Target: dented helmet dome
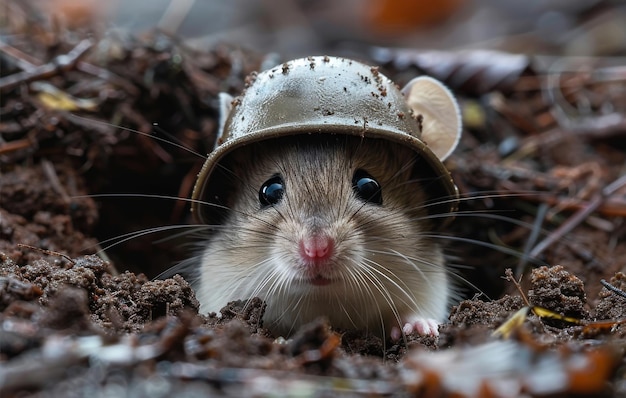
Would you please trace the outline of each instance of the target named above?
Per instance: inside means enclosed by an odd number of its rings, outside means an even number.
[[[448,171],[440,160],[421,139],[420,123],[397,86],[375,68],[349,59],[325,56],[315,56],[290,61],[260,73],[250,75],[248,84],[244,92],[232,101],[232,107],[224,122],[214,150],[209,155],[198,176],[192,197],[192,211],[199,222],[210,224],[218,222],[212,209],[201,202],[213,202],[221,196],[221,192],[213,192],[219,185],[212,182],[217,166],[226,155],[247,144],[271,140],[282,137],[304,134],[340,134],[370,138],[384,139],[411,148],[427,162],[421,164],[428,168],[426,175],[433,175],[434,193],[432,200],[442,202],[437,207],[437,213],[452,213],[457,209],[458,191]],[[454,217],[447,217],[441,224],[449,221]]]

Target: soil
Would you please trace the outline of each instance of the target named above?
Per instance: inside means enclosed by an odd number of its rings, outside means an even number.
[[[156,33],[141,39],[100,39],[101,45],[66,69],[8,84],[20,71],[14,57],[2,54],[0,116],[0,396],[30,397],[106,395],[142,397],[183,396],[417,396],[434,397],[585,396],[624,396],[626,276],[621,272],[626,261],[626,189],[620,179],[626,159],[623,127],[607,134],[605,127],[569,134],[549,112],[555,105],[543,102],[540,90],[493,91],[481,95],[458,93],[468,119],[471,108],[483,116],[484,122],[467,124],[461,146],[447,163],[463,196],[462,206],[447,239],[452,268],[458,275],[461,296],[437,338],[410,336],[397,343],[353,330],[335,330],[323,318],[304,327],[287,341],[263,329],[264,303],[257,299],[233,302],[216,314],[200,314],[193,290],[181,276],[164,279],[154,278],[188,253],[182,237],[161,241],[160,237],[175,235],[177,230],[125,237],[133,231],[190,224],[187,204],[168,198],[187,197],[202,161],[214,141],[218,114],[216,98],[219,91],[242,92],[246,76],[260,66],[265,57],[250,50],[221,46],[200,54]],[[54,69],[53,56],[67,54],[80,43],[77,33],[53,38],[50,32],[40,32],[13,46]],[[380,71],[400,81],[408,72],[389,63]],[[621,108],[626,97],[593,96]],[[520,119],[535,120],[541,115],[543,122],[530,131]],[[97,106],[86,109],[79,99],[93,101]],[[551,239],[542,250],[535,250],[545,238]],[[539,81],[546,77],[534,72],[529,77]],[[602,91],[592,83],[584,89]],[[505,110],[519,109],[515,117]]]

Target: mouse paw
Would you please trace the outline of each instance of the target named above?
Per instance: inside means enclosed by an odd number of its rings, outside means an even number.
[[[422,336],[430,336],[437,337],[439,336],[438,325],[439,325],[437,321],[433,319],[418,318],[410,322],[405,323],[401,331],[399,327],[393,327],[391,333],[391,338],[395,341],[399,341],[403,334],[406,336],[416,334]]]

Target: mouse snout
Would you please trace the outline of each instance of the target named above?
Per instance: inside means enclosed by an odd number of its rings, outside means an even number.
[[[316,235],[306,236],[301,239],[299,244],[300,254],[305,263],[317,264],[330,258],[333,253],[335,241],[329,236],[325,234],[314,234]]]

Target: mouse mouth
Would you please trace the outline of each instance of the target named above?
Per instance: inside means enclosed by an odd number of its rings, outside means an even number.
[[[315,286],[324,286],[329,284],[333,281],[332,280],[324,277],[319,274],[307,279],[307,282]]]

